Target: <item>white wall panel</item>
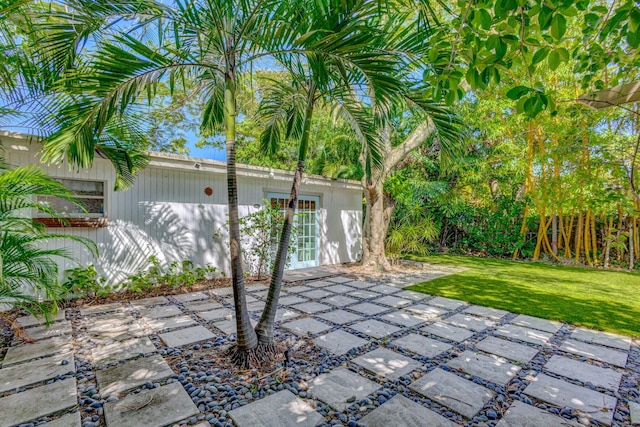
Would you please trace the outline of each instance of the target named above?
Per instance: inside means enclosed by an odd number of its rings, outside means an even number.
[[[100,180],[106,181],[106,212],[109,226],[102,228],[58,228],[51,231],[86,237],[96,242],[101,254],[96,261],[77,243],[68,244],[83,266],[93,262],[110,283],[117,283],[148,265],[148,258],[153,255],[166,262],[188,258],[197,265],[210,264],[228,273],[229,267],[227,220],[227,201],[225,165],[219,162],[166,155],[153,156],[150,166],[139,174],[134,186],[126,191],[114,192],[115,172],[106,160],[97,157],[90,170],[71,170],[68,165],[42,166],[52,177]],[[362,194],[358,183],[310,176],[304,178],[300,193],[320,196],[320,265],[357,261],[360,257],[361,251]],[[293,173],[245,166],[239,166],[238,171],[240,214],[256,211],[255,204],[261,205],[268,192],[290,193]],[[36,143],[32,147],[24,140],[0,134],[8,161],[17,165],[39,163]],[[204,191],[207,186],[213,189],[213,196],[207,196]],[[68,262],[62,262],[62,268],[72,268]],[[60,242],[50,241],[49,246],[56,247]],[[194,167],[195,162],[202,164],[200,170]]]

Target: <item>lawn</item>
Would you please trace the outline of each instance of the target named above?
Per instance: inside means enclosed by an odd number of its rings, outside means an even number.
[[[447,255],[433,255],[425,257],[407,256],[408,259],[435,264],[442,264],[468,267],[466,271],[408,287],[407,289],[467,301],[471,303],[549,319],[564,321],[572,324],[636,337],[640,336],[640,274],[553,265],[535,262],[516,262],[504,260]]]

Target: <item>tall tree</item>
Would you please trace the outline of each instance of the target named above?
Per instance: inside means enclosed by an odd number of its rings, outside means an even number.
[[[272,0],[227,0],[188,2],[179,1],[170,6],[151,0],[110,2],[106,1],[52,3],[52,13],[35,17],[38,23],[37,31],[41,36],[41,68],[45,70],[65,68],[57,84],[58,94],[50,99],[62,104],[55,121],[51,122],[55,129],[44,141],[43,158],[52,162],[65,157],[79,167],[90,166],[97,148],[106,150],[98,144],[107,140],[118,150],[120,143],[139,141],[145,138],[145,124],[140,122],[144,116],[138,112],[144,102],[150,103],[159,84],[167,84],[172,91],[184,80],[194,81],[193,96],[199,96],[205,106],[201,118],[201,129],[213,132],[222,131],[225,137],[227,152],[227,173],[232,281],[234,294],[237,340],[230,354],[234,362],[244,367],[259,361],[261,356],[256,334],[251,325],[246,305],[238,220],[238,193],[235,159],[235,148],[237,115],[236,102],[238,81],[251,62],[269,56],[270,50],[286,51],[291,38],[291,31],[280,31],[272,25],[276,17],[289,13],[286,3]]]
[[[275,153],[282,138],[292,138],[298,141],[296,168],[275,259],[266,305],[256,329],[261,344],[269,349],[273,344],[274,323],[295,212],[297,208],[299,190],[309,149],[311,123],[316,105],[322,103],[337,106],[342,114],[367,144],[373,162],[379,161],[377,139],[372,132],[371,121],[359,99],[365,96],[382,111],[393,97],[400,94],[402,86],[395,78],[395,70],[401,63],[396,52],[389,49],[388,39],[394,36],[386,32],[385,17],[376,3],[357,0],[318,0],[314,2],[300,1],[291,2],[298,13],[293,21],[300,36],[292,46],[305,52],[303,56],[276,56],[289,73],[291,84],[281,84],[274,82],[265,95],[258,112],[265,126],[261,139],[263,150]],[[279,26],[286,26],[292,23],[281,22]]]

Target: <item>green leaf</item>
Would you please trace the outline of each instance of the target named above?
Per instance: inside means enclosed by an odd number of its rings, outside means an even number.
[[[445,98],[445,102],[447,105],[451,105],[455,102],[456,98],[456,93],[452,91],[450,91],[446,93]]]
[[[629,20],[628,27],[629,31],[634,33],[637,32],[637,31],[640,26],[640,8],[636,7],[634,7],[631,11],[629,15]]]
[[[576,2],[576,8],[581,11],[582,11],[586,10],[589,4],[589,0],[581,0]]]
[[[492,24],[492,20],[491,16],[487,10],[483,9],[480,9],[476,12],[478,12],[481,25],[483,29],[488,30],[491,28]]]
[[[528,87],[524,86],[517,86],[512,88],[505,94],[508,98],[513,100],[517,100],[531,91],[532,90]]]
[[[562,8],[561,13],[566,17],[573,17],[577,16],[578,12],[576,8],[572,7],[568,7],[563,9]]]
[[[566,31],[566,19],[563,15],[559,14],[555,14],[551,22],[551,35],[557,40],[561,40],[564,35]]]
[[[491,50],[495,49],[498,44],[500,40],[499,36],[495,34],[493,34],[487,38],[486,44],[487,50]]]
[[[439,49],[435,47],[433,47],[429,50],[428,55],[428,57],[430,61],[430,62],[435,63],[437,60],[439,56]]]
[[[476,90],[480,85],[480,77],[478,72],[475,68],[471,68],[467,71],[466,75],[466,79],[469,84],[473,90]]]
[[[538,22],[540,27],[543,31],[547,29],[548,29],[551,24],[553,15],[553,10],[547,6],[543,6],[538,15]]]
[[[555,71],[559,66],[561,62],[561,58],[559,52],[556,50],[554,50],[550,52],[548,59],[549,68],[553,71]]]
[[[640,31],[635,31],[637,32],[628,32],[626,38],[628,43],[630,47],[635,48],[637,48],[640,44]]]
[[[550,50],[550,48],[546,47],[544,47],[540,49],[533,55],[532,62],[533,66],[534,65],[544,60],[547,56]]]
[[[536,116],[542,109],[540,105],[540,102],[537,96],[532,96],[526,100],[523,107],[524,112],[527,116],[532,118]]]
[[[506,54],[507,50],[507,45],[503,40],[499,39],[495,49],[496,57],[497,61],[503,58]]]
[[[433,101],[436,102],[436,103],[441,101],[442,97],[442,88],[440,82],[434,87],[433,92]]]
[[[561,48],[557,48],[556,50],[559,54],[562,60],[562,61],[567,62],[569,61],[570,57],[569,51],[565,48],[563,47],[559,47]]]

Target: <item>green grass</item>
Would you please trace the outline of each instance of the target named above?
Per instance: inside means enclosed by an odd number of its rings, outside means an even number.
[[[445,255],[432,255],[427,257],[407,256],[408,259],[430,263],[468,267],[466,271],[408,287],[407,289],[466,301],[471,303],[549,319],[564,321],[571,324],[632,336],[640,336],[640,274],[553,265],[535,262],[517,262],[495,259]]]

